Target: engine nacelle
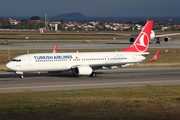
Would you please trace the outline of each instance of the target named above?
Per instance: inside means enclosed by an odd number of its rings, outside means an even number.
[[[132,36],[129,40],[130,43],[133,43],[135,40]]]
[[[76,75],[90,75],[93,71],[91,67],[87,66],[78,66],[74,68],[73,73]]]
[[[166,37],[165,36],[163,40],[166,42],[167,42],[171,39],[167,37]]]

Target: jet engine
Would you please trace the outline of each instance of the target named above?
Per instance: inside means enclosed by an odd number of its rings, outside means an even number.
[[[91,67],[87,66],[79,66],[75,67],[73,71],[74,75],[90,75],[93,71]]]
[[[134,43],[135,40],[132,36],[129,40],[130,43]]]
[[[168,42],[170,39],[171,38],[165,37],[162,39],[166,42]]]

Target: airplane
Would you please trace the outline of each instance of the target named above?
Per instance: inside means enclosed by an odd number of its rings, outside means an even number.
[[[45,72],[57,72],[70,71],[72,72],[74,76],[78,76],[83,75],[95,77],[96,75],[96,70],[101,69],[117,69],[121,68],[135,64],[138,64],[146,59],[146,57],[151,54],[148,52],[148,48],[150,39],[150,35],[152,28],[153,24],[153,20],[149,20],[146,24],[142,31],[140,33],[136,40],[131,46],[119,51],[111,52],[86,52],[64,53],[41,53],[29,54],[21,55],[12,59],[11,61],[6,64],[6,67],[11,70],[20,75],[20,78],[24,78],[23,74],[26,72],[38,72],[36,73]],[[155,61],[157,57],[159,53],[158,51],[156,55],[151,61]]]
[[[170,40],[169,36],[171,36],[180,35],[180,33],[165,34],[160,34],[156,35],[154,31],[152,29],[150,36],[150,41],[151,39],[150,43],[154,42],[156,39],[156,44],[160,44],[160,39],[158,38],[163,37],[165,37],[162,39],[166,42],[168,42]],[[132,43],[135,41],[135,37],[139,36],[137,35],[139,34],[126,34],[112,33],[108,33],[98,32],[98,34],[111,35],[127,36],[131,37],[129,38],[129,42]]]

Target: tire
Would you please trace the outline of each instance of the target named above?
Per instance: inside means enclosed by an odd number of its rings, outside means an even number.
[[[22,75],[18,76],[22,79],[25,77]]]
[[[90,76],[92,77],[96,77],[96,75],[97,77],[96,72],[92,72]]]

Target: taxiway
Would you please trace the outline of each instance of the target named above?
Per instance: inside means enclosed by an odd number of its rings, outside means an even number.
[[[100,88],[119,87],[140,86],[147,86],[154,85],[152,86],[163,85],[180,85],[180,67],[162,67],[160,68],[127,68],[112,70],[101,70],[97,71],[97,77],[93,77],[85,76],[74,77],[71,72],[57,73],[40,73],[42,74],[34,73],[28,73],[24,75],[25,79],[20,79],[18,75],[13,73],[6,72],[4,73],[0,73],[0,93],[9,92],[19,92],[38,91],[59,90],[68,90],[79,89]]]

